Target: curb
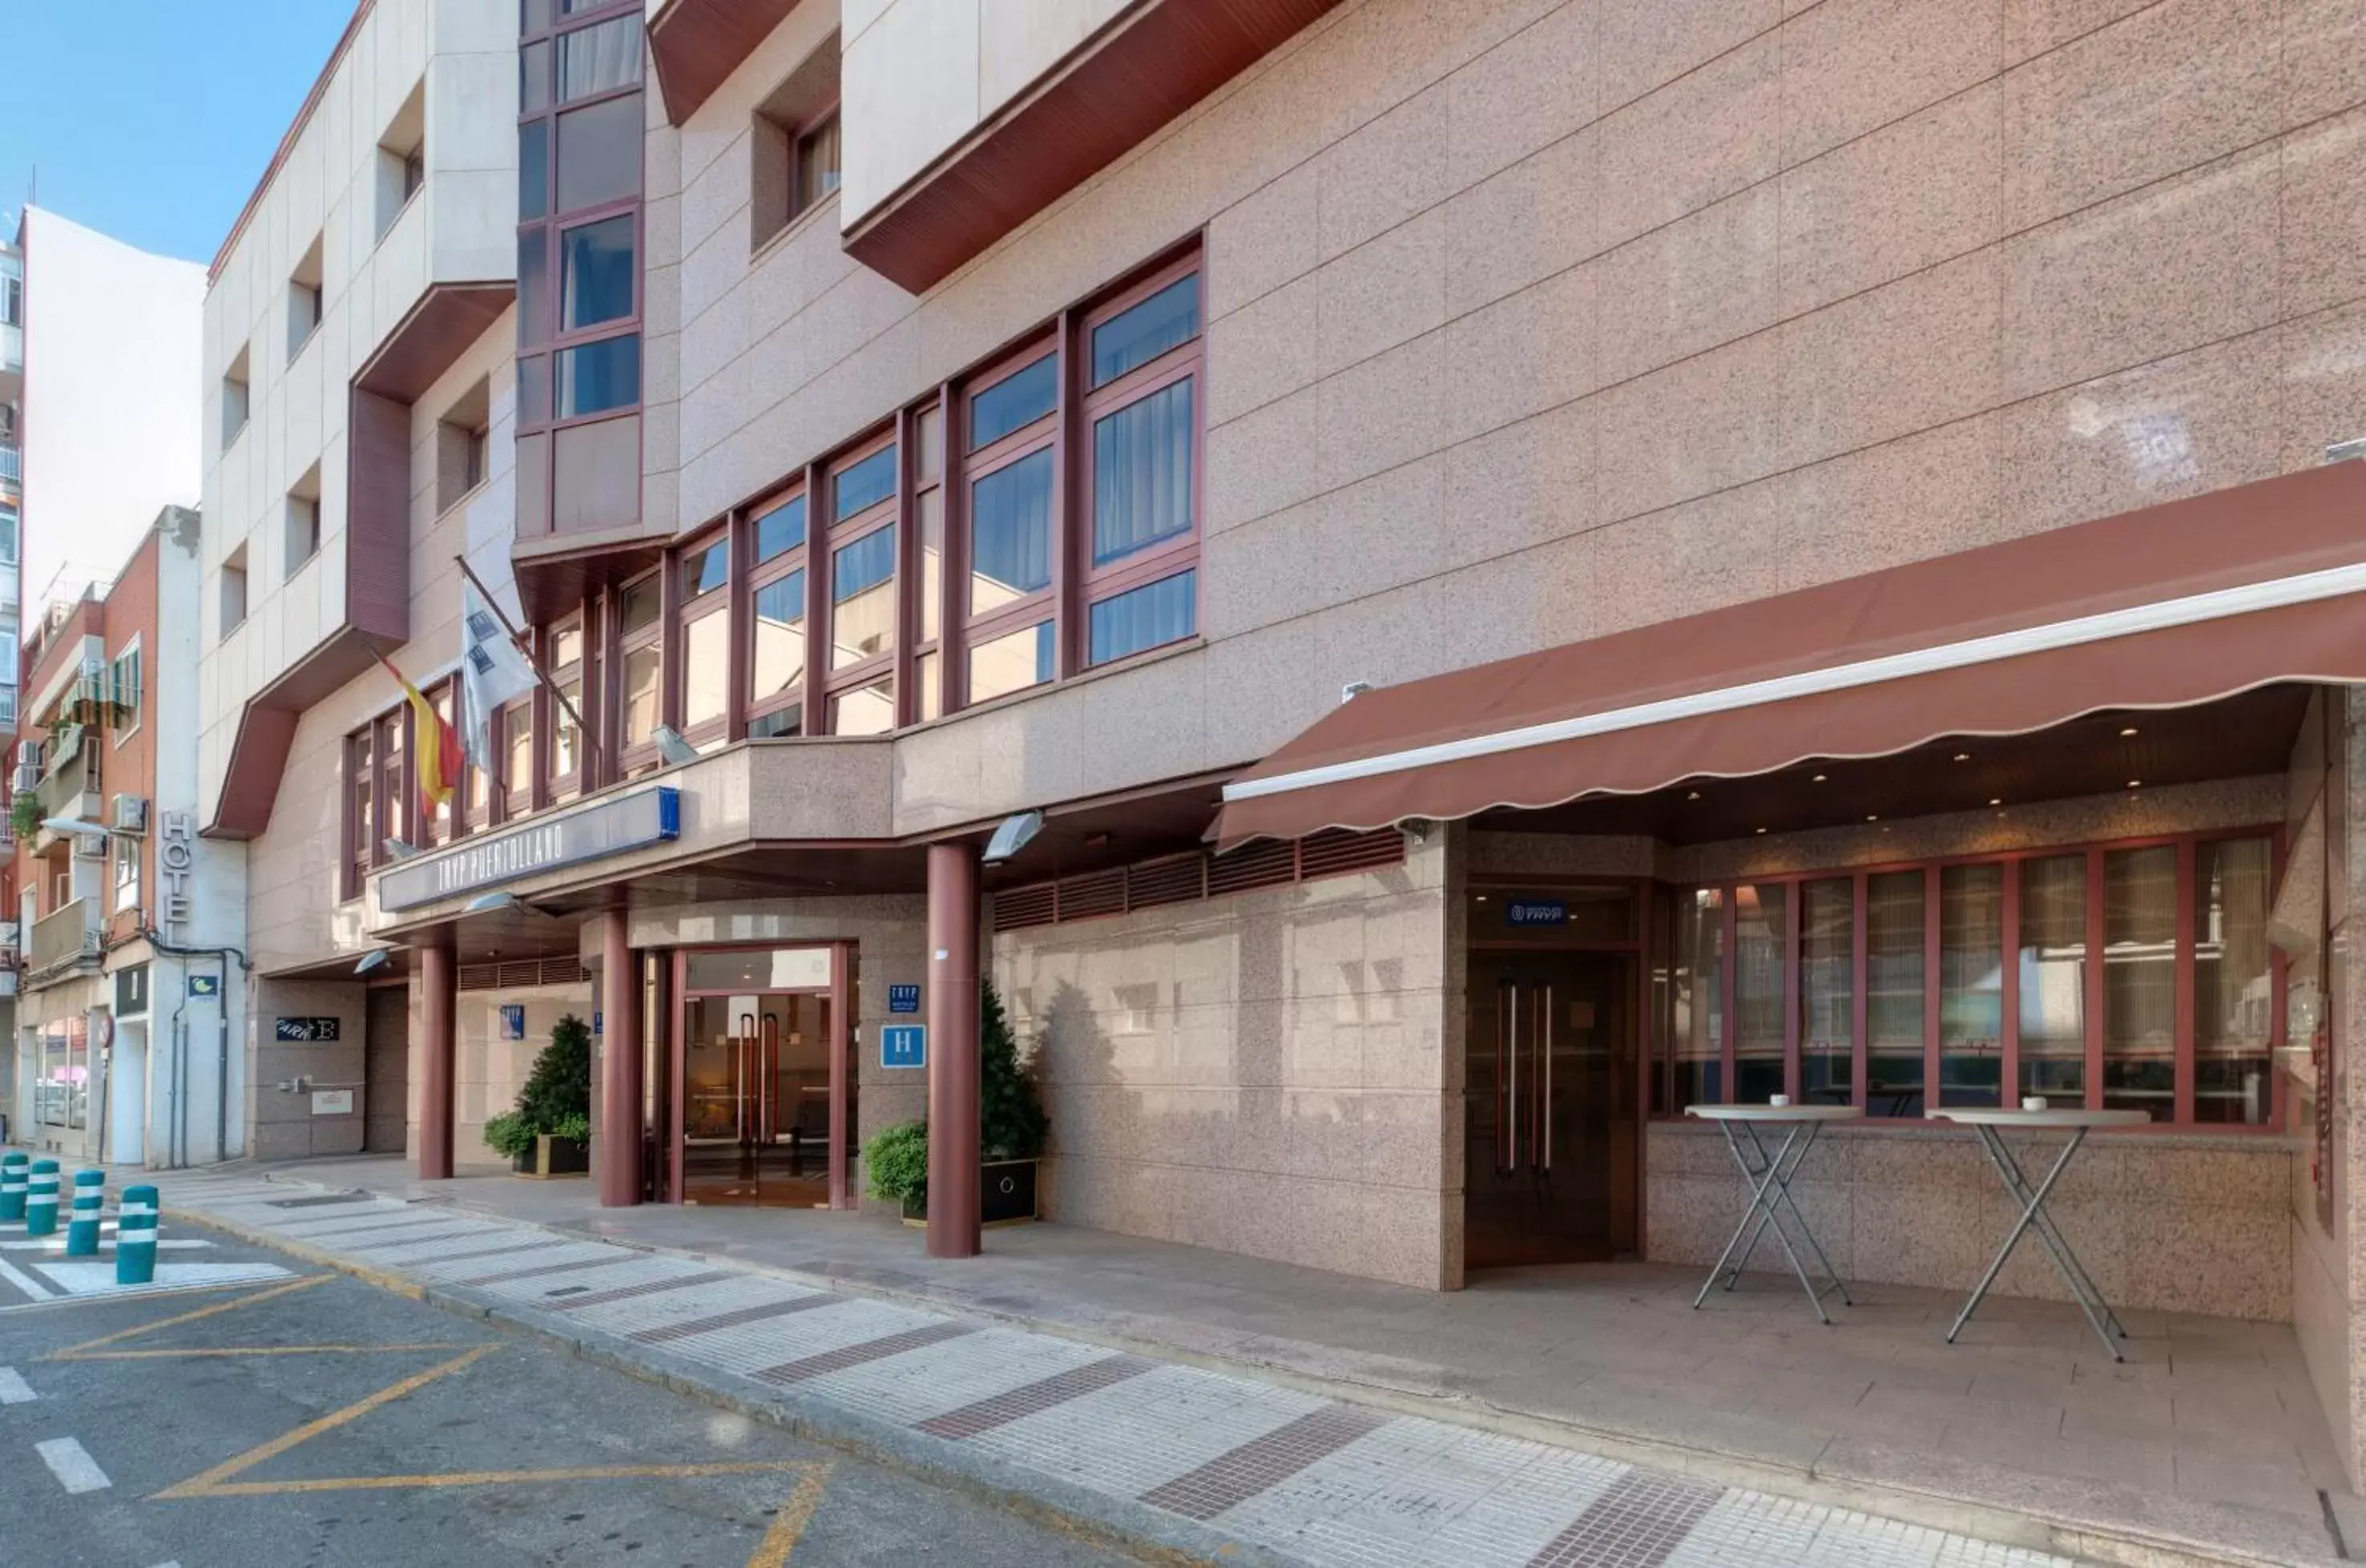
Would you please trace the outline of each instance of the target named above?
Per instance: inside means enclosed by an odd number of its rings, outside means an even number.
[[[940,1299],[928,1293],[520,1219],[457,1201],[426,1206],[578,1241],[592,1241],[945,1315],[1008,1326],[1211,1371],[1252,1378],[1339,1401],[1512,1437],[1713,1483],[2116,1568],[2290,1568],[2302,1559],[2246,1551],[2055,1514],[2007,1509],[1978,1499],[1776,1463],[1514,1410],[1475,1399],[1423,1394]],[[1087,1539],[1156,1562],[1290,1566],[1295,1562],[1211,1530],[1037,1474],[1002,1476],[999,1464],[950,1465],[897,1428],[853,1412],[776,1393],[740,1394],[693,1362],[670,1371],[661,1353],[530,1320],[507,1306],[444,1287],[429,1286],[197,1211],[166,1209],[183,1222],[208,1225],[445,1310],[504,1323],[637,1378],[779,1425],[802,1436],[970,1493],[1055,1528],[1079,1527]],[[2322,1547],[2315,1561],[2338,1561]]]

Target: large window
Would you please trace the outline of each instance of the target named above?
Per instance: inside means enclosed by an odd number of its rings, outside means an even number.
[[[1015,367],[990,373],[968,398],[966,456],[969,582],[962,608],[968,657],[966,701],[983,702],[1052,680],[1056,672],[1053,581],[1058,355],[1049,345],[1040,345]]]
[[[752,738],[781,738],[803,734],[803,700],[808,659],[806,632],[808,607],[806,497],[801,492],[771,499],[758,509],[749,525],[751,567],[747,733]]]
[[[896,585],[898,467],[900,451],[892,435],[834,465],[827,482],[830,513],[827,562],[830,622],[828,663],[828,733],[840,735],[878,735],[896,725],[895,663],[898,612]]]
[[[2160,1123],[2272,1126],[2279,1113],[2271,1053],[2281,1033],[2280,989],[2266,931],[2277,848],[2263,831],[2228,836],[2201,835],[1849,874],[1783,875],[1682,891],[1673,897],[1667,1005],[1656,1014],[1654,1053],[1668,1092],[1654,1099],[1661,1114],[1727,1098],[1752,1103],[1788,1091],[1810,1103],[1854,1103],[1873,1117],[1919,1119],[1932,1106],[1998,1106],[2037,1096],[2054,1105],[2142,1109]]]
[[[731,653],[729,642],[730,541],[727,530],[715,534],[687,548],[679,558],[678,584],[682,678],[680,729],[686,739],[698,743],[723,736],[728,706]]]
[[[664,616],[662,572],[652,571],[625,585],[617,598],[618,624],[617,653],[621,722],[621,770],[628,774],[653,756],[657,728],[662,721]]]
[[[1155,279],[1087,320],[1086,412],[1090,522],[1084,556],[1088,623],[1087,660],[1098,665],[1192,635],[1196,631],[1200,281],[1195,270]]]

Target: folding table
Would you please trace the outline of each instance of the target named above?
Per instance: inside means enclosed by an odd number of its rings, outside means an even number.
[[[1828,1122],[1863,1119],[1863,1109],[1851,1105],[1712,1104],[1686,1106],[1686,1114],[1718,1124],[1752,1191],[1741,1223],[1695,1300],[1697,1310],[1720,1280],[1731,1291],[1770,1222],[1818,1317],[1830,1325],[1822,1297],[1836,1291],[1845,1304],[1853,1303],[1788,1190],[1821,1128]],[[1820,1287],[1812,1282],[1780,1216],[1786,1210],[1831,1283]],[[1783,1141],[1770,1156],[1757,1128],[1761,1125],[1782,1125],[1786,1129]]]
[[[2115,1360],[2124,1360],[2115,1339],[2126,1337],[2126,1332],[2045,1209],[2056,1183],[2092,1130],[2150,1124],[2150,1114],[2140,1110],[1935,1108],[1932,1115],[1974,1128],[2009,1193],[2022,1205],[2022,1213],[1945,1336],[1951,1344],[1989,1292],[2023,1235],[2034,1230],[2051,1255],[2057,1269],[2090,1323]],[[2070,1134],[2044,1179],[2034,1186],[2001,1135],[2007,1129],[2066,1131]]]

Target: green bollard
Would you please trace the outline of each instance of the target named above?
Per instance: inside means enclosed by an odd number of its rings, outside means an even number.
[[[96,1257],[99,1248],[104,1195],[105,1173],[102,1169],[85,1169],[75,1172],[65,1251],[68,1257]]]
[[[49,1236],[57,1231],[60,1183],[58,1162],[53,1159],[42,1158],[34,1161],[31,1167],[27,1201],[26,1229],[28,1236]]]
[[[22,1224],[26,1217],[29,1156],[22,1152],[13,1151],[0,1156],[0,1223]]]
[[[120,1285],[142,1285],[153,1282],[158,1233],[158,1191],[153,1185],[136,1185],[124,1190],[119,1206],[116,1249],[116,1280]]]

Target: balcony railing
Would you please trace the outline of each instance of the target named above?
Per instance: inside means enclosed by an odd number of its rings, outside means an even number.
[[[96,964],[101,956],[102,931],[100,900],[89,897],[70,903],[34,922],[27,969],[37,975],[69,964],[84,963]]]
[[[0,482],[21,483],[21,448],[12,444],[0,444]]]
[[[38,804],[43,818],[62,818],[98,821],[100,809],[100,782],[96,743],[94,739],[78,747],[40,781],[37,790]]]

